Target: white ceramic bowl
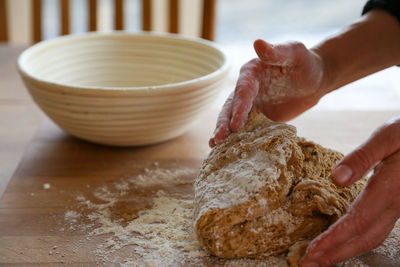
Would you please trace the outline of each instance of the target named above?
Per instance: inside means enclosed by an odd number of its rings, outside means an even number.
[[[96,143],[120,146],[145,145],[164,141],[180,135],[188,129],[210,105],[217,96],[219,86],[228,73],[227,59],[223,52],[210,42],[199,39],[186,38],[178,35],[164,34],[131,34],[119,32],[103,34],[97,33],[61,37],[34,45],[23,52],[18,61],[18,68],[28,90],[39,107],[59,126],[72,135]]]

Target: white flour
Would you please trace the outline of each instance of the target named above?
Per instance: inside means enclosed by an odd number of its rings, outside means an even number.
[[[65,212],[64,218],[66,221],[75,222],[76,222],[79,217],[82,216],[77,212],[72,210],[68,210],[70,211]]]
[[[211,266],[229,266],[233,267],[252,266],[264,266],[268,267],[277,266],[287,266],[284,257],[273,257],[263,260],[250,260],[246,259],[230,260],[221,260],[210,256],[200,248],[193,229],[193,195],[171,193],[160,189],[151,196],[152,205],[146,208],[140,208],[140,212],[131,212],[128,205],[127,210],[119,208],[126,199],[139,189],[159,185],[178,186],[191,183],[198,170],[188,169],[167,170],[158,168],[145,171],[135,184],[135,178],[120,181],[109,186],[95,187],[92,195],[77,195],[75,209],[66,211],[63,218],[69,225],[69,231],[83,230],[85,236],[81,240],[81,244],[94,237],[101,237],[101,241],[92,252],[96,255],[98,263],[106,266],[119,262],[123,266],[203,266],[207,264]],[[388,257],[394,257],[400,255],[400,228],[398,224],[395,229],[385,243],[374,251]],[[353,259],[340,265],[344,267],[351,266],[368,266],[358,259]],[[118,218],[114,218],[117,212],[123,213]]]
[[[200,210],[196,211],[196,221],[206,212],[212,209],[222,209],[239,205],[247,201],[252,197],[256,196],[263,187],[269,184],[277,185],[281,172],[279,167],[286,166],[286,159],[290,158],[291,154],[291,150],[286,148],[289,144],[284,143],[276,147],[276,155],[262,150],[258,150],[254,152],[241,153],[236,160],[217,170],[210,172],[206,170],[207,175],[201,174],[205,177],[196,181],[196,194],[195,198]],[[228,149],[225,155],[231,155],[236,156],[235,147]],[[254,144],[261,140],[253,140]],[[211,168],[210,165],[206,165],[205,168]],[[207,190],[203,190],[200,188],[207,188]]]
[[[187,177],[196,177],[198,170],[194,169],[187,168],[177,169],[165,169],[157,168],[158,163],[154,163],[155,168],[151,169],[145,168],[144,173],[129,179],[129,182],[133,184],[136,187],[148,187],[155,186],[163,184],[167,185],[170,184],[184,184],[191,183],[191,181],[188,181]]]
[[[125,196],[130,195],[133,190],[139,187],[152,187],[165,184],[169,186],[174,185],[186,184],[192,181],[186,177],[194,178],[198,170],[190,169],[179,169],[172,170],[158,169],[145,169],[144,173],[130,179],[114,183],[112,188],[102,186],[95,189],[92,196],[87,197],[82,195],[77,195],[76,200],[80,210],[91,223],[81,225],[76,221],[81,215],[75,211],[66,211],[64,219],[74,227],[78,227],[87,233],[87,237],[98,236],[105,236],[103,242],[99,244],[94,252],[101,263],[121,261],[118,253],[127,248],[129,252],[122,258],[123,266],[167,266],[189,262],[193,264],[199,263],[207,255],[200,247],[192,227],[193,205],[192,195],[168,195],[161,189],[153,196],[151,208],[139,211],[137,215],[125,213],[121,216],[127,219],[127,222],[113,217],[116,208]]]
[[[299,88],[295,85],[293,80],[290,79],[292,70],[291,62],[286,62],[273,66],[271,63],[269,67],[264,68],[262,81],[261,82],[261,86],[260,90],[264,93],[258,94],[261,96],[257,100],[259,106],[265,106],[265,103],[280,104],[289,98],[296,97],[306,97],[304,96],[315,94],[317,88],[305,87],[307,88]],[[313,80],[312,78],[314,84],[319,84],[323,77],[323,72],[319,69],[319,65],[314,65],[312,72],[314,75]]]

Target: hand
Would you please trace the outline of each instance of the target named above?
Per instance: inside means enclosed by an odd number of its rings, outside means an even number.
[[[334,181],[340,185],[349,185],[362,178],[372,167],[374,171],[365,188],[348,210],[345,215],[312,242],[307,249],[306,254],[300,263],[302,267],[328,266],[361,254],[379,246],[386,238],[393,228],[400,215],[400,116],[391,120],[378,129],[366,142],[339,162],[332,173]]]
[[[212,147],[221,142],[232,132],[239,130],[247,121],[248,114],[253,107],[257,108],[272,120],[281,121],[286,121],[300,114],[316,104],[324,94],[324,66],[321,57],[313,51],[306,48],[303,44],[296,42],[273,46],[261,40],[257,40],[254,44],[255,50],[259,57],[250,61],[242,66],[235,90],[226,101],[219,115],[216,128],[212,137],[209,142],[210,146]]]

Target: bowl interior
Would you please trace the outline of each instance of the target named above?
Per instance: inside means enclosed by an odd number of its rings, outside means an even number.
[[[166,36],[147,34],[134,34],[115,33],[111,34],[88,34],[80,36],[69,36],[41,43],[31,48],[21,56],[19,64],[21,69],[30,76],[43,81],[71,86],[105,88],[133,88],[163,85],[191,80],[210,74],[223,66],[226,60],[224,54],[208,42],[182,38],[170,35]]]

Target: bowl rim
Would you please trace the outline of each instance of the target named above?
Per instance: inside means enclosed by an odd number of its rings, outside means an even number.
[[[17,62],[17,68],[23,78],[25,76],[37,82],[55,86],[59,88],[79,90],[89,91],[93,92],[98,91],[110,91],[115,92],[122,91],[126,92],[127,91],[136,92],[166,90],[171,89],[175,90],[197,84],[202,84],[219,77],[230,70],[230,62],[226,54],[220,46],[216,43],[202,38],[189,36],[181,34],[168,33],[150,32],[141,31],[137,32],[128,32],[123,30],[121,31],[99,32],[89,32],[72,34],[61,36],[55,38],[42,41],[27,48],[19,56]],[[177,39],[195,43],[199,43],[209,47],[221,54],[223,61],[222,65],[212,72],[197,78],[184,81],[159,85],[155,85],[135,87],[121,87],[99,86],[85,86],[51,81],[34,76],[27,70],[26,63],[28,57],[41,47],[66,40],[85,38],[108,37],[117,37],[119,36],[148,36],[158,38],[173,39]]]

